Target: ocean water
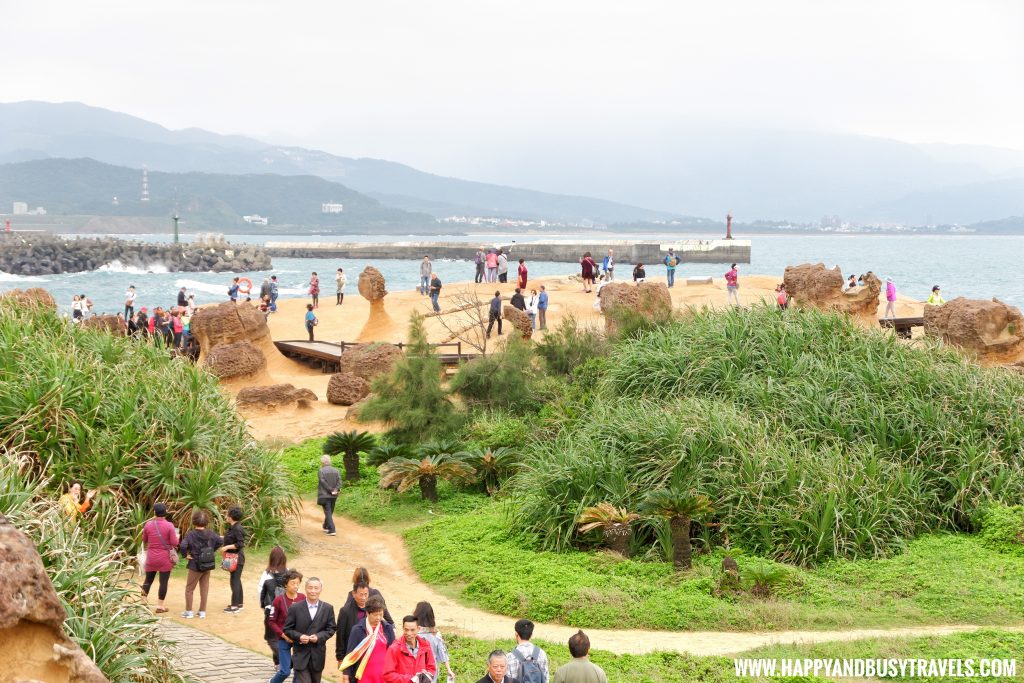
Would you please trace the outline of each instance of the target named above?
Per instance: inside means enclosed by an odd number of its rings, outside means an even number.
[[[839,264],[846,275],[873,271],[882,278],[893,277],[900,294],[921,300],[926,299],[932,286],[939,283],[947,300],[960,296],[985,299],[993,297],[1024,308],[1024,236],[822,235],[755,235],[743,237],[752,241],[752,264],[740,264],[741,282],[743,273],[781,275],[787,265],[824,262],[829,268]],[[143,269],[131,268],[115,262],[90,272],[29,277],[0,273],[0,292],[14,288],[42,287],[48,289],[67,313],[74,294],[87,294],[98,313],[121,311],[127,286],[134,284],[138,293],[136,308],[173,305],[179,287],[186,287],[200,304],[226,300],[227,289],[234,274],[202,273],[169,273],[161,263]],[[334,270],[343,266],[349,278],[348,295],[358,295],[355,283],[362,268],[372,264],[384,273],[389,291],[411,290],[417,286],[419,261],[387,260],[275,258],[273,271],[238,274],[251,278],[256,288],[269,274],[278,274],[281,297],[305,296],[311,271],[319,272],[324,300],[334,297]],[[511,241],[508,233],[479,233],[464,235],[389,237],[377,235],[313,236],[227,236],[232,243],[262,243],[268,241],[444,241],[489,244]],[[472,280],[475,268],[469,261],[435,261],[434,268],[444,283]],[[532,262],[528,264],[531,276],[559,275],[579,272],[578,263]],[[683,263],[676,276],[699,275],[722,276],[728,265]],[[626,238],[670,241],[700,237],[692,235],[650,233]],[[579,235],[516,235],[519,242],[583,238]],[[659,264],[646,267],[649,278],[663,277],[664,267]],[[120,237],[167,242],[168,236],[140,235]],[[597,240],[616,238],[605,233],[594,233],[586,237]],[[618,277],[628,279],[631,268],[622,264]],[[514,279],[515,263],[510,267],[510,279]]]

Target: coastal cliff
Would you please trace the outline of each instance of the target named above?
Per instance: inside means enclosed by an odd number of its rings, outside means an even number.
[[[0,234],[0,272],[29,276],[90,271],[114,262],[142,269],[165,268],[170,272],[245,272],[271,269],[271,259],[265,250],[249,245],[233,246],[221,238],[183,244],[158,244],[129,241],[106,237],[76,239],[50,235],[29,233]]]

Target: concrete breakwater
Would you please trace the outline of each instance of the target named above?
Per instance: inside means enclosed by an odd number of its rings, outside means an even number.
[[[587,250],[599,261],[612,248],[617,261],[623,263],[660,263],[671,246],[685,263],[750,263],[751,245],[750,240],[681,240],[674,242],[609,241],[530,242],[483,246],[503,248],[513,261],[520,258],[532,261],[577,262]],[[329,243],[267,242],[264,246],[270,256],[302,258],[403,259],[417,260],[427,255],[434,259],[471,260],[481,245],[472,243],[428,242],[354,243]]]
[[[12,274],[30,276],[91,271],[116,262],[122,267],[144,270],[165,269],[170,272],[245,272],[271,269],[271,258],[264,249],[250,245],[233,246],[222,239],[215,239],[183,244],[159,244],[128,241],[111,238],[67,238],[44,234],[15,232],[0,234],[0,271]]]

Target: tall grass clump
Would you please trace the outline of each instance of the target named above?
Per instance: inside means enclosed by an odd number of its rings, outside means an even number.
[[[150,345],[67,324],[54,313],[40,309],[24,309],[0,301],[0,445],[29,457],[31,470],[53,484],[48,494],[55,498],[70,479],[81,479],[85,487],[100,490],[90,517],[109,517],[108,532],[123,541],[137,537],[137,524],[147,517],[156,501],[166,502],[176,524],[187,526],[192,508],[204,508],[218,518],[226,504],[241,504],[254,545],[284,542],[284,521],[297,505],[292,486],[278,462],[247,435],[245,425],[219,391],[215,377],[181,359],[173,359]]]
[[[694,311],[686,320],[669,323],[620,341],[605,365],[596,398],[584,415],[563,419],[555,437],[527,449],[520,474],[514,480],[520,525],[538,533],[546,547],[563,548],[576,541],[573,520],[579,509],[601,502],[634,507],[638,495],[674,482],[708,496],[723,534],[750,550],[785,561],[811,565],[834,557],[880,557],[900,548],[906,540],[929,530],[971,530],[975,510],[988,501],[1015,502],[1024,494],[1024,378],[971,365],[956,354],[930,344],[916,349],[879,334],[865,333],[843,316],[809,311],[783,316],[767,306],[748,311]]]
[[[610,345],[604,335],[592,327],[581,327],[573,316],[567,315],[558,326],[543,337],[535,346],[536,352],[544,362],[546,368],[551,374],[571,375],[576,368],[593,358],[606,356],[610,351]]]
[[[46,489],[46,480],[20,470],[19,464],[28,465],[32,459],[4,452],[0,465],[0,515],[5,516],[34,542],[55,591],[67,614],[63,630],[97,665],[112,683],[158,683],[183,681],[172,660],[172,644],[163,639],[159,629],[159,622],[141,598],[129,558],[118,546],[116,538],[92,520],[84,517],[82,525],[70,522],[53,500],[38,495]]]

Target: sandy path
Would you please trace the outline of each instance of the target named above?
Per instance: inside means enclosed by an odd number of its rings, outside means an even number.
[[[300,555],[289,562],[307,576],[316,575],[324,581],[324,599],[336,607],[343,601],[355,566],[360,563],[370,571],[374,586],[382,591],[395,618],[411,612],[417,601],[426,600],[432,604],[442,630],[483,639],[510,639],[515,619],[461,605],[420,581],[412,568],[402,540],[396,535],[359,524],[346,518],[336,518],[338,533],[337,537],[327,537],[321,532],[322,513],[319,507],[307,501],[304,505],[296,534],[300,541]],[[667,632],[628,630],[586,629],[594,647],[620,654],[642,654],[656,649],[685,652],[697,655],[729,655],[771,644],[809,643],[853,640],[877,637],[908,637],[926,635],[942,635],[978,629],[976,625],[944,625],[891,629],[871,629],[836,631],[733,632],[719,631]],[[268,650],[262,640],[262,623],[255,603],[254,586],[261,568],[254,564],[246,567],[247,608],[240,615],[228,615],[220,612],[228,598],[227,574],[218,571],[211,586],[210,618],[183,622],[259,652]],[[538,638],[564,643],[577,628],[554,624],[537,624]],[[168,601],[174,619],[183,608],[182,584],[176,581]],[[1023,631],[1024,626],[1002,627],[1006,630]]]

